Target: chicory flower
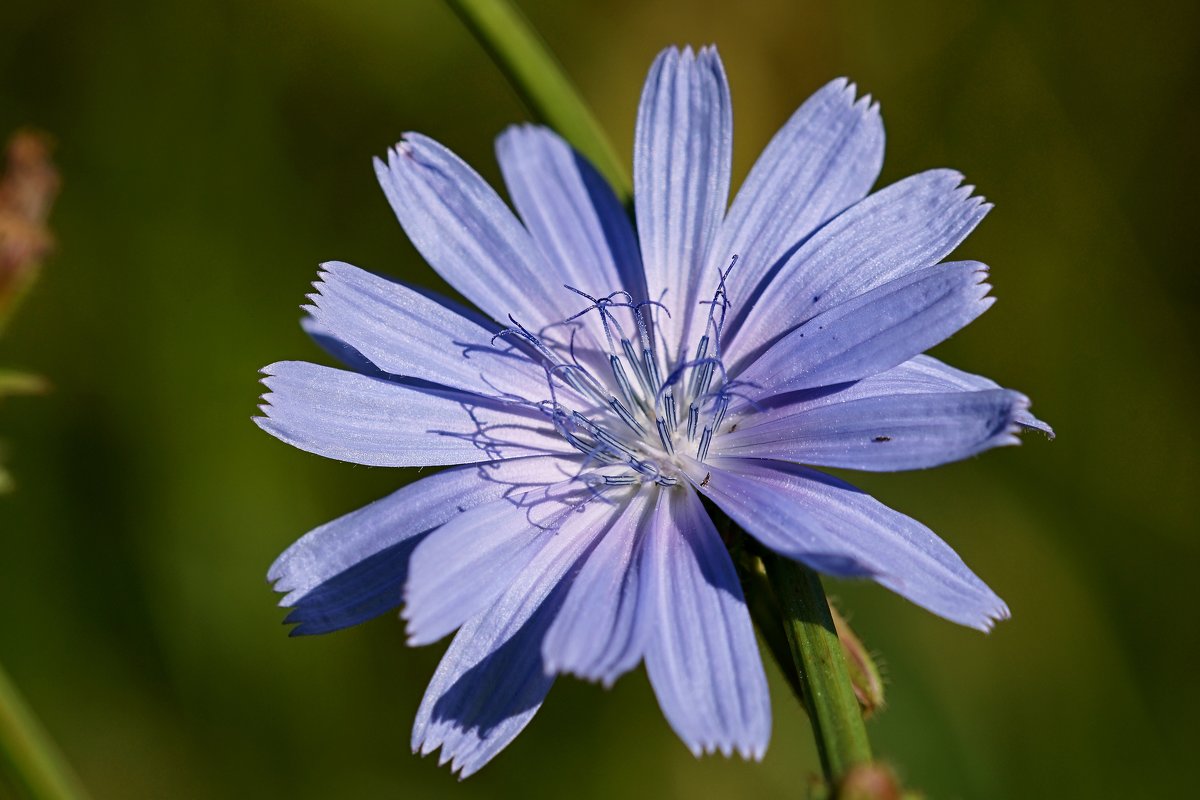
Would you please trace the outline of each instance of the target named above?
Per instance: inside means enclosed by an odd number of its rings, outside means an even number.
[[[928,528],[814,466],[886,471],[931,467],[1015,442],[1021,428],[1049,429],[1029,414],[1025,396],[921,354],[971,322],[992,304],[983,263],[944,261],[990,209],[953,170],[928,170],[868,195],[880,171],[885,139],[877,105],[840,79],[806,101],[769,144],[729,206],[732,122],[728,86],[717,52],[667,49],[650,69],[639,108],[634,156],[636,225],[597,172],[555,134],[536,125],[510,128],[497,141],[498,160],[517,216],[477,173],[436,141],[410,133],[376,166],[380,182],[406,233],[425,259],[478,312],[343,263],[324,264],[305,324],[311,334],[352,369],[282,361],[266,368],[263,429],[300,449],[360,465],[450,467],[305,535],[269,571],[297,633],[322,633],[354,624],[402,604],[411,644],[429,644],[457,631],[418,711],[412,745],[469,776],[505,747],[536,713],[558,673],[608,683],[643,662],[666,719],[692,751],[763,756],[772,720],[766,680],[734,564],[701,499],[710,501],[764,546],[833,576],[869,578],[948,620],[985,630],[1009,613],[1004,603]]]

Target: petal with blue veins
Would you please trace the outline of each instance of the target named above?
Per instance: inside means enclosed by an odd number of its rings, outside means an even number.
[[[919,355],[892,370],[872,378],[872,393],[942,392],[955,390],[978,391],[1000,389],[1000,385],[993,380],[952,367],[928,355]],[[1037,430],[1053,440],[1054,432],[1050,425],[1037,418],[1025,408],[1016,415],[1015,422],[1024,429]]]
[[[541,642],[557,613],[570,583],[567,575],[605,529],[609,514],[596,512],[572,515],[489,608],[466,623],[454,638],[437,669],[418,710],[412,736],[413,751],[425,755],[441,748],[439,763],[447,763],[464,778],[480,769],[515,738],[538,711],[555,678],[545,670],[541,655]]]
[[[603,177],[578,153],[556,133],[539,126],[525,125],[508,128],[496,141],[497,156],[509,193],[527,229],[541,248],[552,271],[545,280],[570,285],[599,297],[623,289],[642,300],[645,292],[637,238],[627,213]]]
[[[744,364],[787,332],[824,311],[905,274],[937,264],[965,239],[992,207],[973,195],[973,186],[962,186],[962,175],[950,169],[926,171],[897,182],[868,196],[822,226],[791,255],[752,301],[743,325],[728,333],[727,359]]]
[[[689,489],[660,490],[646,546],[644,596],[642,600],[653,620],[645,658],[648,675],[662,710],[672,728],[694,754],[718,752],[728,755],[735,751],[748,759],[762,759],[770,737],[771,717],[768,687],[750,617],[730,555],[697,496]]]
[[[292,608],[285,622],[296,624],[292,635],[326,633],[356,624],[400,606],[412,550],[425,534],[469,509],[506,496],[517,496],[548,484],[561,482],[565,474],[577,469],[577,460],[544,455],[454,467],[421,479],[381,499],[312,530],[287,549],[271,566],[268,577],[277,592],[286,593],[279,605]]]
[[[410,645],[430,644],[446,635],[483,610],[512,585],[513,580],[562,529],[572,527],[577,516],[589,519],[612,512],[606,501],[580,482],[564,481],[517,495],[511,495],[468,510],[429,535],[416,549],[411,560],[408,583],[405,588],[403,617],[407,620]]]
[[[664,302],[671,315],[656,317],[658,328],[664,332],[666,347],[672,350],[682,344],[681,336],[697,313],[698,294],[707,260],[708,248],[723,218],[728,200],[731,166],[732,119],[728,85],[716,48],[705,48],[695,55],[690,48],[680,51],[671,47],[660,54],[650,69],[639,104],[634,147],[634,191],[636,219],[649,299]]]
[[[573,581],[562,608],[542,644],[543,656],[548,670],[554,673],[569,673],[608,685],[641,662],[650,618],[639,598],[639,590],[645,580],[644,543],[654,522],[651,505],[652,491],[639,491],[631,498],[623,511],[586,559]]]
[[[405,232],[419,252],[445,280],[472,303],[502,325],[508,324],[510,314],[518,315],[518,321],[534,331],[560,322],[570,315],[577,299],[551,278],[554,272],[538,245],[496,193],[479,174],[448,149],[428,137],[410,132],[389,154],[387,163],[376,160],[376,174]]]
[[[492,338],[498,326],[480,320],[444,300],[341,262],[325,263],[308,310],[324,332],[369,361],[378,370],[393,375],[417,378],[456,389],[492,396],[519,398],[540,398],[546,391],[545,370],[525,352],[516,349],[510,340]]]
[[[1018,444],[1018,419],[1027,413],[1028,399],[1012,390],[996,389],[977,391],[884,395],[828,402],[807,409],[802,401],[794,406],[786,404],[751,415],[733,431],[717,438],[713,452],[725,456],[780,459],[813,465],[869,471],[897,471],[928,468],[967,458],[994,447]]]
[[[278,362],[265,368],[264,416],[254,421],[273,436],[302,450],[338,460],[373,466],[429,466],[482,462],[527,455],[571,452],[569,447],[542,414],[529,408],[455,391],[432,388],[376,376],[363,375],[304,362]]]
[[[985,266],[974,261],[938,265],[909,273],[823,312],[784,336],[737,376],[748,385],[760,400],[781,393],[851,382],[885,371],[938,344],[973,321],[992,305]]]
[[[750,311],[761,287],[813,231],[849,206],[864,198],[879,175],[883,160],[885,135],[878,107],[867,96],[857,100],[855,86],[839,78],[822,87],[801,105],[765,148],[741,186],[710,250],[709,274],[699,276],[701,282],[714,280],[717,269],[726,267],[735,253],[740,258],[727,286],[732,303],[730,329],[737,328],[737,320]],[[693,324],[691,340],[699,333]]]
[[[706,463],[707,483],[700,489],[746,531],[768,547],[822,572],[843,577],[868,577],[920,606],[951,621],[987,631],[996,621],[1010,616],[1006,604],[967,567],[952,549],[926,526],[890,508],[843,481],[798,465],[768,460],[721,458]]]

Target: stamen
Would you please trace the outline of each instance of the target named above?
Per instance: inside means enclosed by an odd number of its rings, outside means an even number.
[[[495,344],[496,339],[511,335],[524,340],[530,344],[545,358],[552,363],[556,361],[555,357],[542,341],[536,336],[525,328],[511,315],[511,314],[507,316],[515,327],[504,328],[491,337],[491,344]]]
[[[607,485],[615,486],[618,485],[631,485],[639,482],[638,478],[632,475],[625,474],[623,475],[607,475],[603,476],[603,482]]]
[[[697,460],[703,461],[706,457],[711,441],[713,429],[710,426],[706,426],[703,431],[697,453]]]
[[[635,375],[639,385],[642,390],[642,395],[638,398],[638,402],[649,415],[651,414],[642,398],[654,396],[642,361],[637,355],[632,341],[625,337],[621,341],[622,349]]]
[[[698,373],[694,372],[697,378],[693,397],[700,397],[707,393],[712,379],[714,363],[713,359],[707,359],[701,363]]]
[[[652,336],[646,315],[642,313],[642,307],[647,306],[660,308],[670,318],[670,313],[660,301],[645,300],[633,305],[642,346],[642,356],[650,387],[649,396],[656,396],[661,386],[655,348],[655,340]]]
[[[657,396],[662,386],[657,364],[652,351],[648,349],[643,349],[643,363],[646,370],[650,386],[650,396]]]
[[[655,462],[649,461],[644,461],[634,460],[631,465],[638,472],[656,481],[661,476],[661,471]]]
[[[645,428],[633,417],[631,413],[616,397],[610,398],[610,406],[618,416],[625,423],[638,434],[645,434]]]
[[[695,361],[699,362],[706,357],[709,340],[707,334],[701,337],[696,352]],[[689,395],[694,398],[703,393],[703,390],[697,391],[696,387],[698,382],[696,372],[693,368],[691,379],[691,385],[689,388]]]
[[[621,290],[597,297],[569,285],[564,288],[587,301],[588,306],[559,324],[570,329],[570,337],[548,334],[548,327],[534,333],[516,321],[493,337],[493,345],[505,336],[515,340],[509,347],[545,369],[549,400],[527,403],[541,410],[570,446],[584,455],[577,477],[595,491],[644,483],[668,487],[680,484],[674,437],[686,433],[687,449],[702,461],[707,457],[714,435],[720,430],[740,382],[730,381],[721,358],[723,328],[730,305],[725,281],[738,259],[734,255],[727,269],[718,271],[719,281],[708,307],[707,329],[701,332],[691,360],[686,360],[687,343],[668,342],[657,335],[653,308],[671,315],[660,299],[635,302],[631,294]],[[607,346],[611,380],[597,365],[595,348]],[[604,338],[586,322],[573,322],[595,312]],[[576,357],[576,333],[589,344]],[[652,420],[659,442],[648,435]],[[686,423],[681,419],[682,405],[687,404]]]
[[[699,378],[694,399],[701,399],[710,394],[709,388],[715,371],[719,371],[721,387],[727,385],[728,379],[723,362],[715,356],[707,358],[700,362],[691,362],[684,365],[680,368],[689,367],[698,371]]]
[[[581,394],[589,396],[600,405],[608,405],[608,394],[594,377],[589,373],[587,369],[577,364],[557,363],[547,370],[552,378],[554,374],[561,372],[565,376],[564,380]]]
[[[713,421],[710,425],[714,431],[719,431],[723,420],[729,406],[730,400],[728,395],[723,394],[718,398]]]
[[[637,397],[622,365],[621,361],[618,356],[612,355],[610,358],[610,365],[622,393],[630,408],[636,408],[638,405]],[[623,339],[622,342],[628,341]]]
[[[670,430],[675,431],[678,427],[678,421],[674,394],[672,389],[667,389],[663,397],[663,403],[666,413],[667,420],[670,426]]]
[[[592,305],[566,319],[568,323],[594,310],[598,312],[610,352],[615,352],[614,341],[610,327],[610,323],[617,328],[620,336],[624,339],[624,332],[619,322],[608,310],[611,306],[622,307],[632,307],[632,296],[624,290],[617,290],[602,298],[596,298],[570,285],[564,284],[564,288],[591,301]],[[613,297],[623,296],[626,300],[620,303],[614,302]]]
[[[674,455],[674,449],[672,440],[668,429],[666,420],[661,416],[656,419],[657,428],[661,442],[668,455]]]
[[[590,434],[607,445],[628,457],[635,457],[637,452],[605,429],[593,423],[577,411],[572,414],[572,419],[578,423]]]

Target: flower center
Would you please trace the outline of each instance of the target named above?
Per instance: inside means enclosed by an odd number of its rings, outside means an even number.
[[[699,481],[697,466],[704,461],[729,407],[733,383],[728,379],[721,357],[721,334],[728,308],[725,280],[737,260],[735,255],[728,269],[719,272],[718,285],[708,305],[707,323],[694,348],[673,347],[656,324],[657,314],[671,315],[662,301],[635,301],[626,291],[596,297],[571,286],[564,287],[589,303],[580,313],[535,334],[517,323],[495,335],[520,341],[533,351],[529,354],[546,370],[548,395],[539,405],[566,441],[589,458],[589,480],[609,485],[652,483],[669,488],[690,477]]]

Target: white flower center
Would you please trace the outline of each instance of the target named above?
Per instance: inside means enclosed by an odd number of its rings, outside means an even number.
[[[653,483],[666,487],[703,479],[702,464],[730,406],[731,386],[721,361],[720,338],[728,304],[725,286],[728,270],[721,273],[717,290],[710,302],[706,327],[693,349],[674,348],[655,333],[654,312],[668,313],[664,305],[656,301],[634,302],[627,292],[620,291],[598,298],[566,286],[591,304],[557,327],[567,332],[565,342],[557,330],[535,334],[517,324],[496,336],[513,338],[531,347],[547,374],[548,397],[540,404],[564,439],[590,459],[592,480],[610,485]]]

